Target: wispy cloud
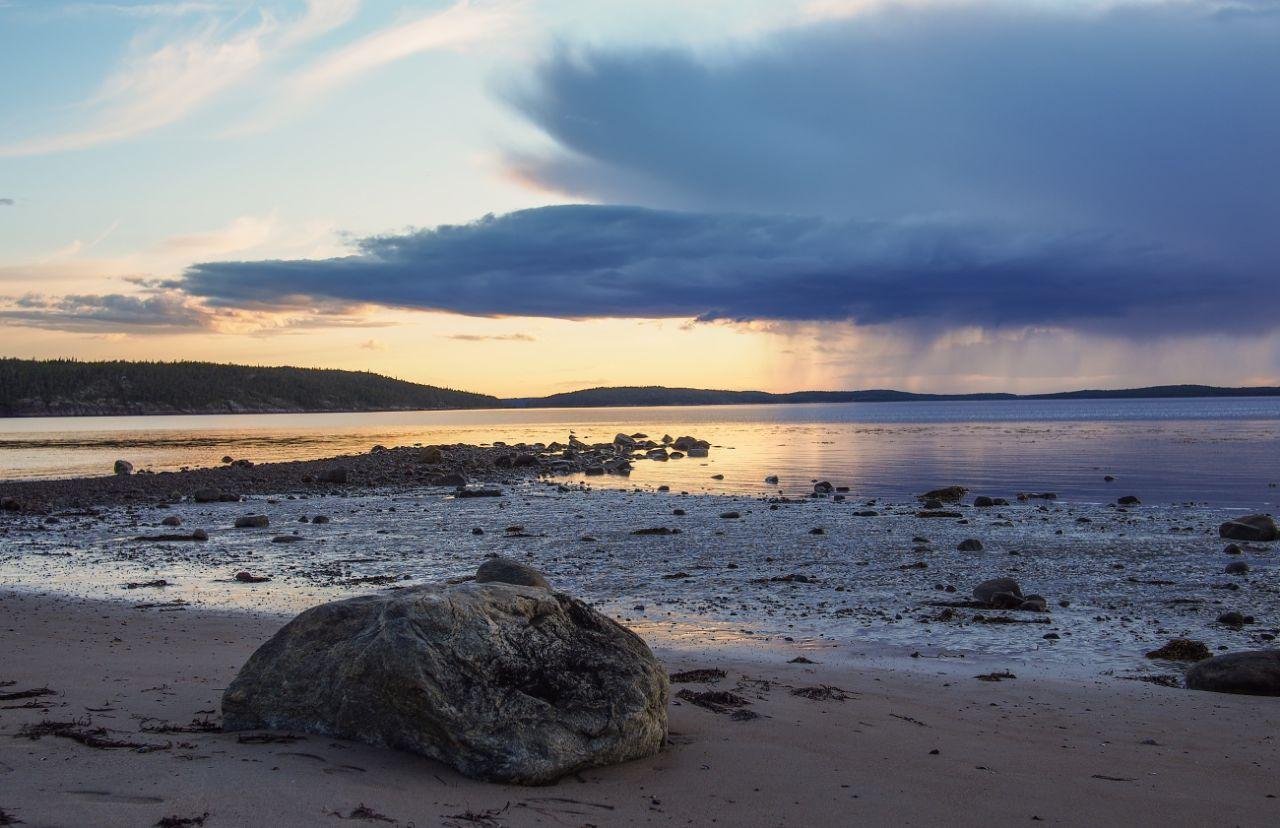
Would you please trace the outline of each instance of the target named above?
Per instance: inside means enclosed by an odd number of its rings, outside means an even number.
[[[53,6],[46,13],[77,16],[90,15],[114,15],[135,18],[175,18],[227,10],[232,5],[224,0],[218,3],[213,0],[175,0],[175,2],[162,2],[134,4],[109,2],[76,2]]]
[[[167,333],[206,330],[213,326],[215,315],[188,297],[170,293],[149,295],[128,295],[124,294],[51,296],[30,294],[14,299],[0,298],[0,319],[8,323],[52,330],[79,332],[130,332]]]
[[[495,335],[461,334],[445,335],[443,338],[457,341],[474,342],[496,341],[501,342],[532,342],[536,341],[535,337],[526,334],[518,333],[513,334]]]
[[[0,198],[0,206],[13,206],[16,204],[15,199],[7,197],[2,197],[4,198]]]
[[[131,53],[122,66],[109,76],[95,95],[76,108],[90,113],[85,126],[0,145],[0,157],[20,157],[78,150],[126,139],[162,128],[186,118],[230,90],[247,82],[268,62],[281,53],[348,22],[358,9],[358,0],[309,0],[304,14],[283,24],[267,12],[260,13],[255,21],[245,25],[239,12],[229,17],[208,12],[195,28],[176,35],[170,32],[147,31],[135,39]],[[195,5],[186,10],[195,15]]]

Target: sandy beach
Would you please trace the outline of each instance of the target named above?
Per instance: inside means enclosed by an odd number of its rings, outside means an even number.
[[[217,725],[219,696],[247,656],[284,621],[281,616],[240,612],[138,610],[124,603],[7,592],[0,594],[0,628],[4,634],[3,693],[49,688],[51,694],[3,702],[0,718],[0,809],[29,826],[131,826],[207,816],[205,825],[399,824],[473,826],[699,825],[800,826],[851,824],[984,824],[1037,821],[1060,824],[1273,824],[1280,816],[1275,774],[1280,707],[1275,700],[1191,692],[1136,682],[1043,679],[1028,673],[993,683],[956,671],[862,669],[786,662],[782,654],[751,659],[661,647],[657,654],[670,669],[719,668],[727,674],[717,685],[749,697],[756,719],[740,720],[672,699],[670,744],[654,758],[578,774],[550,787],[528,788],[474,782],[429,759],[315,736],[257,743],[240,734],[159,731],[197,721]],[[130,746],[104,749],[52,734],[33,741],[18,734],[41,721],[64,722]],[[826,685],[848,692],[845,700],[813,700],[793,691]]]

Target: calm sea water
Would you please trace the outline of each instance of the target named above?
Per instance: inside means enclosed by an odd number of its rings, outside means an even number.
[[[218,464],[223,455],[263,461],[314,458],[366,451],[373,445],[566,441],[570,432],[587,441],[609,441],[616,432],[700,436],[716,445],[709,458],[639,463],[630,478],[590,478],[591,485],[654,487],[661,484],[692,492],[802,494],[816,478],[851,487],[853,496],[901,496],[957,482],[979,492],[1007,496],[1020,491],[1054,491],[1066,499],[1103,502],[1128,493],[1154,503],[1185,502],[1275,510],[1280,493],[1280,398],[1228,399],[935,402],[637,408],[496,410],[477,411],[6,419],[0,421],[0,479],[51,478],[106,474],[117,457],[157,471]],[[777,486],[763,483],[769,474],[781,477]]]

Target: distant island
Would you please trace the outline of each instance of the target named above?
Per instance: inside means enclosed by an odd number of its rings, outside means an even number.
[[[993,393],[957,394],[926,394],[889,390],[770,392],[717,390],[655,386],[593,388],[538,397],[501,399],[494,396],[419,384],[367,372],[289,367],[267,367],[197,362],[38,360],[0,358],[0,417],[260,413],[363,412],[443,409],[668,406],[866,402],[1164,398],[1280,396],[1280,387],[1219,387],[1203,385],[1176,385],[1114,390],[1088,390],[1028,395]]]
[[[261,367],[200,362],[157,362],[0,359],[0,417],[61,416],[317,412],[492,408],[503,405],[496,397],[413,383],[366,372],[286,367]]]
[[[605,387],[555,394],[543,397],[507,399],[503,402],[510,407],[542,408],[551,407],[592,407],[828,403],[861,402],[1032,400],[1071,399],[1115,399],[1280,396],[1280,387],[1241,387],[1235,388],[1188,384],[1112,390],[1087,390],[1025,395],[1002,393],[942,394],[915,393],[884,389],[849,391],[806,391],[782,393],[674,388],[659,386]]]

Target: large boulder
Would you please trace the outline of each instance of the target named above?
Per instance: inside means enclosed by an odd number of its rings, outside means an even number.
[[[1280,650],[1258,650],[1230,653],[1200,661],[1189,669],[1186,675],[1187,688],[1217,692],[1267,696],[1280,696]]]
[[[1220,529],[1220,537],[1233,540],[1260,542],[1268,542],[1280,539],[1280,530],[1271,515],[1261,514],[1243,516],[1221,524]]]
[[[578,770],[652,755],[661,749],[667,734],[668,681],[665,672],[640,637],[570,596],[540,588],[499,583],[467,583],[451,586],[427,586],[324,604],[302,613],[253,654],[222,697],[223,730],[267,729],[300,731],[406,750],[445,761],[465,775],[484,780],[543,785]]]

